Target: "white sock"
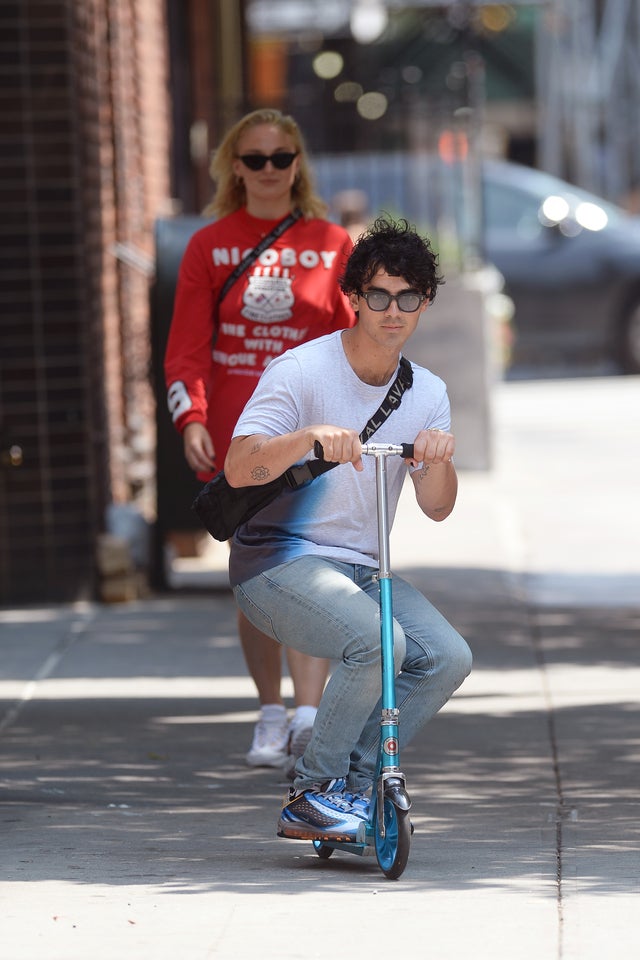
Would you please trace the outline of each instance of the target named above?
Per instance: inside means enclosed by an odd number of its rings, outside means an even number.
[[[269,723],[283,722],[286,718],[287,713],[286,708],[283,704],[265,704],[267,705],[262,705],[260,711],[261,719]]]
[[[317,711],[316,707],[308,705],[304,705],[296,708],[292,722],[292,726],[309,726],[313,725]]]

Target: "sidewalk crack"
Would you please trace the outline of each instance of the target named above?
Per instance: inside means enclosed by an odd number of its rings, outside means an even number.
[[[26,681],[21,695],[6,712],[0,720],[0,735],[15,722],[25,705],[35,698],[38,684],[50,676],[67,653],[86,632],[90,623],[95,617],[95,612],[91,610],[88,614],[84,614],[71,622],[67,633],[48,654],[32,678]]]
[[[558,927],[558,941],[557,960],[562,960],[564,951],[563,870],[563,824],[566,808],[559,754],[556,720],[541,630],[534,609],[529,607],[528,616],[534,654],[540,672],[545,704],[546,721],[551,753],[556,795],[556,808],[555,812],[556,832],[555,836],[556,858],[556,896]]]

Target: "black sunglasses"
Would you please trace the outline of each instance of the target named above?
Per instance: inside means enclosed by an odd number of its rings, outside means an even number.
[[[426,298],[418,293],[408,291],[402,292],[396,296],[392,295],[385,291],[372,289],[374,290],[360,291],[360,295],[366,302],[370,309],[376,312],[381,312],[387,309],[393,300],[395,300],[400,311],[411,313],[416,312]]]
[[[284,152],[276,152],[269,156],[258,154],[250,154],[240,155],[239,158],[246,167],[253,171],[259,171],[265,168],[266,164],[270,161],[275,169],[282,170],[286,169],[291,166],[298,153]]]

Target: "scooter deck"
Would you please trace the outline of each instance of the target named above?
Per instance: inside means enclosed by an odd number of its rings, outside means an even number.
[[[335,850],[363,857],[375,856],[375,849],[373,843],[366,843],[354,841],[322,840],[317,840],[313,842],[315,847],[321,846],[328,849]]]

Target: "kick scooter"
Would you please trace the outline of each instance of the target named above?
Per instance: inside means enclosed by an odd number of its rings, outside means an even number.
[[[380,868],[388,879],[399,879],[408,861],[412,829],[409,817],[411,802],[407,792],[405,778],[400,769],[400,756],[398,732],[399,711],[396,705],[393,647],[392,577],[390,567],[389,534],[387,491],[387,457],[396,455],[408,459],[413,458],[413,444],[366,443],[361,446],[363,455],[374,456],[376,461],[376,478],[379,562],[378,574],[381,634],[381,661],[382,683],[380,731],[376,777],[372,791],[368,820],[363,822],[355,841],[312,840],[316,853],[323,859],[329,858],[336,849],[362,856],[371,854],[373,848]],[[317,456],[322,459],[323,452],[320,444],[316,442],[314,449]]]

